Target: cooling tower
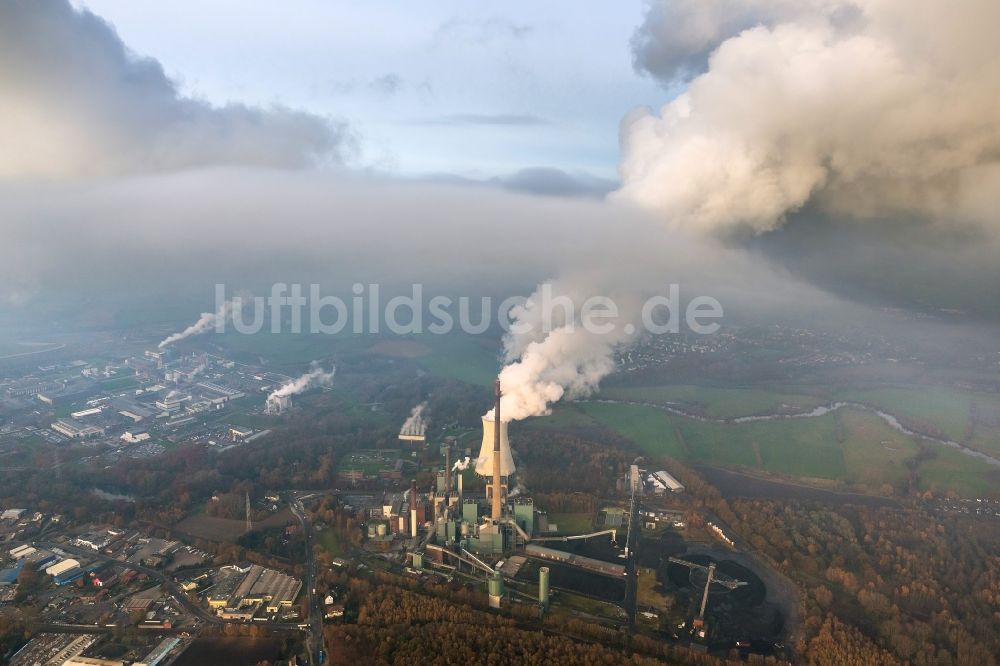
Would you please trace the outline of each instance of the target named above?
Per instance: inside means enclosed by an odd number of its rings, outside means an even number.
[[[483,416],[483,436],[481,448],[475,469],[476,473],[485,477],[492,477],[493,471],[493,454],[495,421]],[[508,422],[500,421],[500,448],[501,476],[511,476],[515,470],[507,430]]]

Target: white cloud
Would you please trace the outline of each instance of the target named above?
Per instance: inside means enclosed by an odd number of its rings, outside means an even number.
[[[744,226],[763,232],[782,225],[787,215],[808,206],[857,217],[898,216],[994,223],[996,215],[983,204],[1000,183],[1000,55],[992,28],[1000,23],[1000,5],[990,0],[964,0],[945,5],[929,0],[900,3],[887,0],[734,3],[721,1],[654,3],[635,41],[637,62],[649,71],[670,79],[708,52],[707,70],[691,79],[686,91],[655,113],[639,109],[622,121],[621,189],[617,196],[656,211],[662,218],[702,230],[726,230]],[[698,39],[664,46],[693,25]]]
[[[236,104],[217,106],[182,96],[156,60],[138,57],[127,49],[111,26],[87,11],[75,11],[66,0],[11,0],[0,3],[0,146],[0,177],[73,177],[164,170],[215,164],[239,164],[281,167],[299,167],[327,161],[337,162],[350,147],[350,138],[345,125],[282,107],[264,109]]]

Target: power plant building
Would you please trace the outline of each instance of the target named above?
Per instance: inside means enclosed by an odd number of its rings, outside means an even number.
[[[670,492],[675,493],[683,492],[685,488],[680,482],[666,471],[664,470],[654,472],[651,476],[655,486],[657,481]]]
[[[280,395],[275,395],[273,394],[268,397],[265,404],[265,414],[275,416],[280,415],[289,410],[293,404],[290,396]]]

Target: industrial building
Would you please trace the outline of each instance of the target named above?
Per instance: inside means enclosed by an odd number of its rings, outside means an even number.
[[[52,430],[72,439],[84,439],[92,437],[99,436],[104,434],[104,428],[94,425],[86,425],[77,423],[64,419],[59,419],[51,425]]]
[[[209,600],[209,605],[217,608],[217,614],[224,619],[249,620],[255,617],[262,608],[269,614],[277,613],[283,608],[292,606],[302,587],[301,581],[278,571],[265,568],[259,565],[252,565],[224,604],[220,604],[221,599],[215,593]]]
[[[292,408],[292,401],[290,396],[272,394],[266,399],[265,406],[265,414],[274,416],[282,414]]]
[[[180,642],[179,638],[168,637],[164,639],[148,654],[140,661],[134,662],[131,666],[157,666],[164,661],[167,656]]]
[[[674,493],[684,492],[685,488],[680,482],[665,470],[661,470],[651,474],[649,478],[650,483],[658,490],[662,488],[661,492],[666,491]]]

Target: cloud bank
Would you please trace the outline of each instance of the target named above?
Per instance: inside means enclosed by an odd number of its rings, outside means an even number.
[[[157,61],[130,52],[110,25],[86,10],[76,11],[67,0],[6,0],[0,4],[0,158],[0,178],[48,177],[59,178],[169,170],[220,164],[237,164],[287,168],[340,162],[351,149],[351,138],[345,124],[281,107],[264,109],[237,104],[215,106],[180,94]]]
[[[646,110],[633,111],[622,123],[621,191],[616,196],[654,211],[663,219],[705,232],[726,232],[742,228],[759,233],[777,229],[796,211],[810,210],[857,219],[889,217],[997,227],[992,202],[1000,182],[1000,55],[994,33],[1000,22],[1000,5],[990,0],[962,0],[944,5],[933,0],[819,0],[797,1],[667,0],[650,3],[645,22],[632,40],[637,67],[671,83],[690,77],[688,88],[656,113]]]

